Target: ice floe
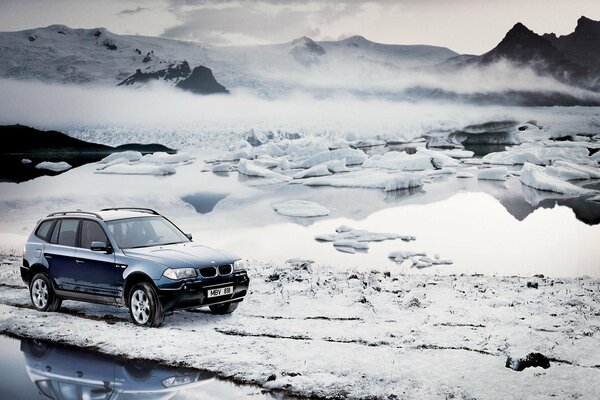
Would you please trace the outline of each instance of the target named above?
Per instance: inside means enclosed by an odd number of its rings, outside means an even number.
[[[117,160],[125,159],[130,162],[138,161],[142,158],[142,154],[137,151],[129,150],[127,151],[115,152],[102,159],[99,163],[102,164],[107,164]]]
[[[499,166],[501,167],[497,167],[483,168],[479,169],[477,173],[477,178],[480,180],[505,180],[508,176],[508,169],[505,167]]]
[[[421,171],[434,168],[432,161],[432,157],[424,153],[408,154],[405,152],[391,151],[381,155],[375,155],[371,157],[362,164],[363,167],[368,168],[380,168],[389,170],[410,171]]]
[[[390,173],[383,171],[377,171],[359,170],[350,172],[343,174],[339,174],[323,177],[308,178],[301,181],[302,184],[309,186],[325,186],[340,187],[371,188],[382,189],[385,191],[391,191],[403,189],[419,187],[423,185],[422,177],[416,174],[405,172],[400,172]]]
[[[25,158],[24,157],[21,161],[22,164],[31,164],[32,162],[32,160]]]
[[[162,176],[175,174],[176,170],[170,166],[150,164],[151,163],[142,163],[132,164],[121,163],[109,166],[101,170],[95,172],[99,174],[112,174],[135,175],[155,175]]]
[[[302,170],[293,175],[293,179],[299,179],[313,177],[327,176],[332,174],[330,171],[327,163],[322,163],[324,164],[319,164],[309,168],[305,170]]]
[[[231,164],[229,163],[214,163],[211,168],[212,172],[229,172],[231,168]]]
[[[523,167],[521,171],[520,181],[524,184],[539,190],[548,191],[565,194],[585,194],[593,192],[587,189],[576,186],[557,177],[551,175],[546,172],[544,167],[535,165],[527,162]]]
[[[359,165],[367,160],[366,154],[361,150],[349,148],[343,148],[330,151],[329,150],[318,153],[298,162],[298,166],[302,168],[308,168],[327,162],[335,160],[346,159],[346,165]]]
[[[456,176],[458,178],[474,178],[476,177],[478,172],[478,168],[476,167],[467,167],[457,171]]]
[[[549,165],[556,161],[566,161],[581,165],[585,165],[594,164],[594,160],[590,158],[588,149],[583,147],[547,147],[540,144],[531,144],[527,143],[522,145],[510,148],[505,151],[490,153],[482,157],[483,162],[491,164],[514,165],[529,163],[540,165]]]
[[[401,264],[406,260],[410,260],[412,264],[411,267],[420,269],[430,267],[436,265],[449,265],[453,264],[453,261],[448,259],[441,259],[439,255],[435,254],[433,258],[427,256],[427,252],[417,251],[418,252],[407,250],[400,250],[398,251],[394,251],[389,253],[388,257],[396,262],[396,263]]]
[[[191,159],[190,155],[186,153],[181,153],[171,154],[164,152],[154,152],[156,153],[148,154],[144,155],[140,161],[159,164],[170,164],[185,163],[190,161]]]
[[[273,205],[273,207],[276,212],[282,215],[294,217],[316,217],[329,215],[330,211],[323,206],[315,202],[303,200],[290,200],[285,202]]]
[[[278,181],[284,181],[292,179],[287,176],[270,170],[264,167],[257,165],[252,161],[247,159],[240,159],[240,160],[237,166],[238,172],[245,175],[253,177],[257,177],[274,179]]]
[[[412,241],[416,239],[416,237],[412,235],[402,235],[394,233],[381,233],[366,231],[368,230],[355,229],[345,225],[342,225],[337,228],[335,233],[333,233],[316,235],[315,240],[325,242],[332,242],[336,249],[345,252],[353,253],[357,250],[368,250],[369,247],[368,242],[378,242],[388,240],[393,240],[400,239],[404,241]]]
[[[54,162],[44,161],[39,163],[34,167],[38,169],[43,169],[58,172],[63,172],[73,167],[68,163],[64,161],[58,162]]]

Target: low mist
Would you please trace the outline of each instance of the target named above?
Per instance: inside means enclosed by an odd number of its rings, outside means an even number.
[[[318,98],[305,93],[291,93],[272,101],[240,90],[231,95],[199,96],[159,85],[141,89],[99,86],[75,86],[26,81],[0,80],[0,123],[29,125],[41,129],[57,129],[84,139],[116,145],[128,142],[158,142],[179,148],[191,144],[198,144],[210,137],[213,142],[215,138],[223,137],[225,146],[228,137],[240,135],[252,129],[258,132],[279,130],[304,134],[334,134],[348,138],[373,137],[411,139],[436,129],[447,130],[460,129],[466,125],[491,121],[508,120],[524,121],[535,120],[543,124],[570,129],[574,126],[590,123],[600,125],[597,109],[579,107],[567,109],[513,107],[467,105],[458,103],[445,103],[429,101],[411,102],[341,95]]]

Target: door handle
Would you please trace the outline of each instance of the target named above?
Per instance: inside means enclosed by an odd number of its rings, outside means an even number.
[[[52,259],[52,256],[47,254],[46,254],[43,256],[47,259]]]
[[[76,263],[79,264],[83,264],[86,262],[82,260],[76,260]]]

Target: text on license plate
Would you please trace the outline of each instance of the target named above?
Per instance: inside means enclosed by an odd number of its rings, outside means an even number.
[[[223,296],[227,295],[231,295],[233,292],[233,286],[226,286],[228,287],[224,287],[218,288],[210,289],[209,288],[207,297],[209,298]]]

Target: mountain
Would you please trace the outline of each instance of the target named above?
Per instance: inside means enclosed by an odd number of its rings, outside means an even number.
[[[551,43],[556,48],[562,52],[566,57],[595,72],[600,74],[600,21],[595,21],[583,16],[577,21],[577,25],[573,33],[558,37],[553,33],[549,34],[544,34],[543,37]]]
[[[519,67],[528,66],[541,75],[549,75],[564,83],[594,90],[600,90],[600,83],[597,77],[598,66],[589,60],[600,58],[600,22],[580,18],[577,30],[570,35],[557,38],[555,34],[538,35],[521,23],[515,24],[496,47],[481,56],[471,60],[481,65],[486,65],[503,60],[507,60]]]
[[[166,68],[155,70],[149,68],[144,71],[137,69],[135,73],[118,84],[117,86],[129,86],[140,87],[152,82],[160,81],[190,92],[204,95],[220,93],[230,93],[225,87],[217,82],[212,72],[209,68],[203,66],[199,66],[191,70],[187,61],[170,63]]]

